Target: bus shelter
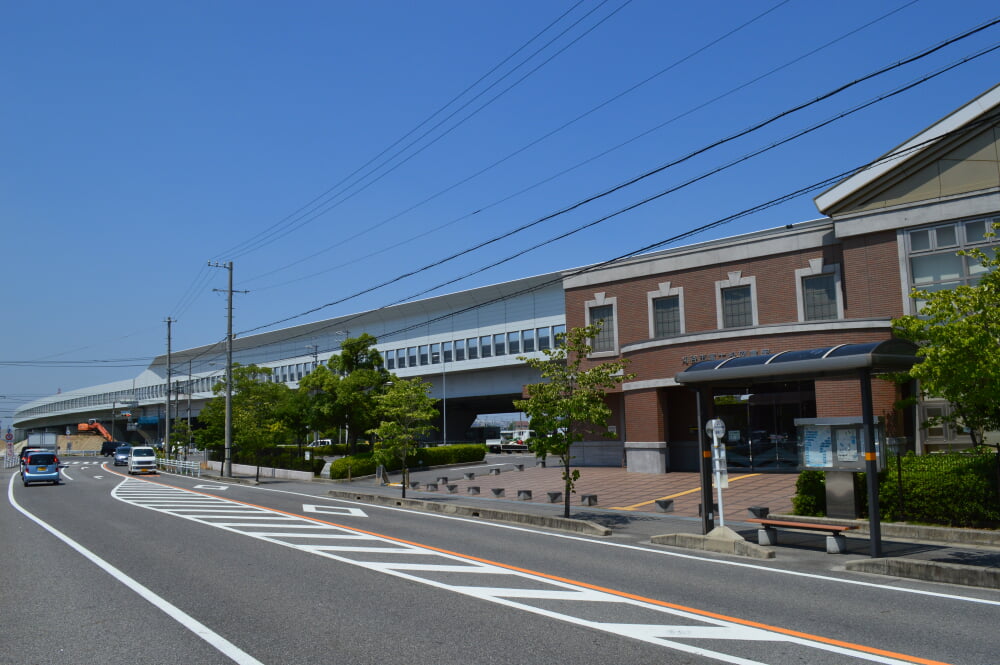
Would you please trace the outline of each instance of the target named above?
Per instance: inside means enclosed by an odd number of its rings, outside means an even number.
[[[698,394],[698,422],[703,423],[707,414],[705,399],[709,389],[714,387],[741,386],[778,382],[852,376],[859,378],[861,418],[864,435],[864,468],[866,472],[870,533],[870,552],[872,557],[880,557],[882,553],[878,492],[875,420],[872,393],[872,375],[904,372],[921,360],[916,356],[917,346],[905,340],[891,339],[877,342],[838,345],[804,350],[792,350],[750,357],[734,357],[699,362],[674,376],[677,383],[695,389]],[[701,486],[703,533],[708,533],[714,526],[715,515],[712,509],[711,448],[705,432],[699,426],[698,433],[701,454]]]

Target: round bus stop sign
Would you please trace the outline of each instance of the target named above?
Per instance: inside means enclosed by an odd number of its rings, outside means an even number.
[[[726,427],[724,422],[720,419],[712,419],[707,422],[705,427],[707,435],[710,437],[714,437],[721,440],[726,435]]]

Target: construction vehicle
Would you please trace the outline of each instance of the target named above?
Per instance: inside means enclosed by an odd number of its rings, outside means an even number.
[[[78,426],[78,431],[84,432],[89,431],[95,431],[100,433],[104,437],[106,441],[114,441],[113,437],[103,425],[95,419],[91,419],[86,423],[80,423]]]
[[[82,423],[78,424],[78,431],[87,432],[97,432],[101,434],[105,440],[102,444],[101,452],[100,454],[106,457],[114,454],[115,450],[121,443],[116,441],[111,434],[100,422],[95,419],[89,419],[87,423]]]

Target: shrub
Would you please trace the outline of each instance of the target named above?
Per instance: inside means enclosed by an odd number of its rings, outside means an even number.
[[[485,445],[479,444],[443,446],[417,449],[411,457],[410,467],[426,467],[482,461],[485,457],[486,451]],[[351,477],[373,475],[376,471],[378,465],[371,452],[344,457],[331,463],[330,472],[331,479],[347,479],[349,472]],[[386,470],[391,472],[400,470],[401,466],[397,460],[386,466]]]
[[[793,514],[805,516],[826,516],[825,474],[823,471],[813,470],[805,470],[800,473],[796,483],[796,493],[792,500],[793,508]]]
[[[997,492],[997,458],[993,452],[980,453],[943,453],[918,456],[910,453],[900,458],[890,457],[886,469],[879,473],[879,505],[882,519],[888,521],[906,520],[911,522],[959,527],[979,527],[1000,525],[1000,503]],[[826,513],[824,471],[808,470],[800,473],[792,503],[794,515],[822,516]],[[854,473],[856,503],[861,517],[868,514],[866,473]]]

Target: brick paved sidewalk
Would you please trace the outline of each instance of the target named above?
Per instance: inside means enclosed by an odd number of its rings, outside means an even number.
[[[571,505],[580,506],[580,495],[597,494],[597,508],[639,512],[659,512],[655,500],[666,498],[674,499],[674,515],[696,518],[700,501],[699,474],[691,472],[677,472],[662,474],[631,473],[623,469],[602,467],[579,467],[580,477],[576,484],[576,495],[571,497]],[[465,479],[463,475],[474,467],[470,464],[467,469],[455,468],[412,474],[411,479],[420,481],[421,485],[413,494],[433,494],[426,490],[426,484],[440,477],[448,477],[447,483],[456,485],[456,494],[467,495],[469,486],[480,487],[480,498],[494,498],[493,488],[503,488],[505,501],[517,500],[519,490],[531,490],[533,503],[549,503],[548,492],[562,492],[561,468],[525,466],[523,471],[514,470],[512,466],[497,475],[486,474],[485,467],[478,467],[474,479]],[[748,506],[767,506],[773,514],[791,512],[797,474],[749,473],[734,473],[729,475],[729,487],[723,490],[723,510],[735,518],[745,516]],[[444,494],[449,491],[440,483],[436,493]],[[713,500],[718,496],[713,489]]]

